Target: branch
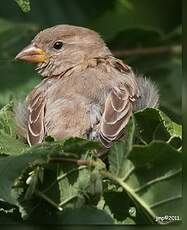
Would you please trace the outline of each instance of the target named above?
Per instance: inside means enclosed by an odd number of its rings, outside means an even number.
[[[62,174],[63,175],[58,176],[57,179],[58,182],[64,178],[75,172],[79,171],[83,169],[86,169],[88,167],[84,165],[85,166],[81,166],[77,168],[75,168],[67,172]]]
[[[173,54],[177,55],[181,54],[182,50],[182,47],[179,45],[175,45],[177,46],[163,46],[155,47],[139,48],[131,49],[121,50],[117,50],[112,52],[114,56],[120,57],[127,56],[138,56],[143,55],[141,56],[149,55],[166,54]]]
[[[59,204],[59,207],[63,208],[61,207],[65,205],[74,199],[78,197],[78,195],[72,195],[72,196],[63,201]]]
[[[94,163],[94,162],[90,160],[86,160],[78,159],[80,160],[68,158],[56,157],[50,157],[48,161],[50,162],[48,163],[73,163],[79,166],[85,165],[86,166],[93,165]]]
[[[60,211],[64,210],[56,203],[47,196],[42,192],[38,190],[36,190],[35,192],[35,196],[36,195],[43,199],[49,203],[54,207],[56,208]]]
[[[81,168],[85,168],[83,166],[87,167],[89,166],[92,167],[98,166],[101,170],[101,168],[104,169],[106,167],[104,163],[102,162],[104,161],[98,160],[89,160],[77,159],[79,160],[71,158],[55,157],[50,157],[48,160],[49,163],[72,163],[78,165],[76,166],[81,166],[83,167]]]

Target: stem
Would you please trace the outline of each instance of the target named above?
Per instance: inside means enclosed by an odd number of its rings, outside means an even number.
[[[52,158],[49,158],[48,162],[51,163],[71,163],[75,164],[79,166],[95,166],[99,164],[97,162],[93,160],[89,160],[79,159],[80,160],[70,158],[54,157],[50,157]]]
[[[140,135],[139,137],[140,141],[145,145],[147,145],[147,142],[145,140],[144,141]]]
[[[43,193],[41,191],[37,190],[36,192],[35,190],[35,194],[45,200],[60,211],[62,211],[62,208],[56,203]]]
[[[88,165],[92,164],[92,162],[88,160],[86,160],[78,159],[80,160],[68,158],[56,157],[51,157],[50,159],[49,157],[49,162],[52,163],[63,163],[61,162],[66,163],[73,163],[79,165],[79,166],[84,165]]]
[[[119,56],[117,57],[126,56],[145,55],[154,55],[166,53],[166,54],[169,53],[178,55],[181,54],[182,49],[180,45],[177,45],[173,46],[163,46],[155,47],[139,48],[123,50],[119,50],[113,51],[114,56]]]
[[[67,199],[63,201],[59,204],[60,208],[63,208],[61,207],[68,203],[79,196],[75,195],[71,196],[73,197],[67,198]]]
[[[50,184],[49,187],[48,187],[44,190],[43,191],[43,192],[47,192],[52,186],[53,188],[53,184],[54,185],[65,177],[66,177],[71,174],[77,171],[87,168],[87,166],[80,166],[80,167],[73,169],[69,171],[68,172],[61,175],[57,177],[57,179]]]
[[[178,148],[177,151],[180,151],[178,152],[182,151],[182,146]]]
[[[170,138],[165,142],[169,144],[175,137],[176,139],[176,136],[170,136]]]
[[[57,182],[58,182],[64,178],[65,177],[66,177],[71,174],[77,171],[87,168],[87,166],[81,166],[78,168],[76,168],[69,171],[68,172],[61,175],[57,177]]]

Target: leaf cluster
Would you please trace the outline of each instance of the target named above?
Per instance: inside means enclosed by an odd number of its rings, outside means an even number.
[[[8,105],[0,111],[0,130],[1,134],[0,151],[0,196],[3,206],[0,217],[8,216],[13,221],[20,221],[21,218],[27,223],[31,222],[40,223],[81,224],[126,224],[155,223],[164,224],[173,222],[169,220],[158,221],[156,217],[169,215],[174,216],[179,216],[178,223],[181,219],[180,212],[182,194],[181,179],[181,126],[173,122],[164,113],[157,109],[146,109],[136,112],[130,121],[125,132],[125,136],[120,140],[115,142],[102,160],[98,155],[101,150],[100,143],[78,138],[72,138],[61,141],[58,141],[51,137],[47,137],[44,143],[30,147],[26,144],[17,136],[14,118],[13,119],[12,105]],[[12,144],[7,146],[7,139]],[[9,212],[13,209],[13,214]]]

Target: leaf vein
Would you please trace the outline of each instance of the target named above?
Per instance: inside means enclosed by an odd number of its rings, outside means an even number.
[[[148,187],[158,182],[169,179],[172,177],[173,177],[179,174],[182,170],[183,169],[179,169],[177,170],[173,173],[172,173],[169,175],[162,176],[158,178],[156,178],[146,183],[146,184],[139,187],[133,190],[136,192],[136,193],[141,191],[142,190],[143,190]]]
[[[171,197],[167,199],[162,200],[154,203],[150,205],[149,205],[151,209],[155,208],[156,207],[166,203],[172,201],[179,199],[183,198],[182,197],[182,195],[178,195]]]

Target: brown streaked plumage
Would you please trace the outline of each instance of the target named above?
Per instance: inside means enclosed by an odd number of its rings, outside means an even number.
[[[50,135],[54,136],[58,139],[62,139],[66,137],[76,136],[90,138],[99,138],[105,147],[110,147],[112,142],[120,136],[123,129],[129,121],[133,111],[145,107],[156,107],[158,104],[158,96],[157,89],[150,81],[143,78],[136,78],[134,73],[131,68],[120,60],[113,57],[111,53],[99,35],[95,32],[86,28],[67,25],[60,25],[46,29],[39,33],[33,40],[30,45],[18,54],[15,58],[38,63],[37,70],[43,77],[42,82],[28,95],[24,104],[18,108],[18,119],[24,131],[23,135],[27,138],[29,145],[41,143],[46,135]],[[145,95],[149,95],[149,100],[147,100]],[[22,113],[25,117],[20,117]]]

